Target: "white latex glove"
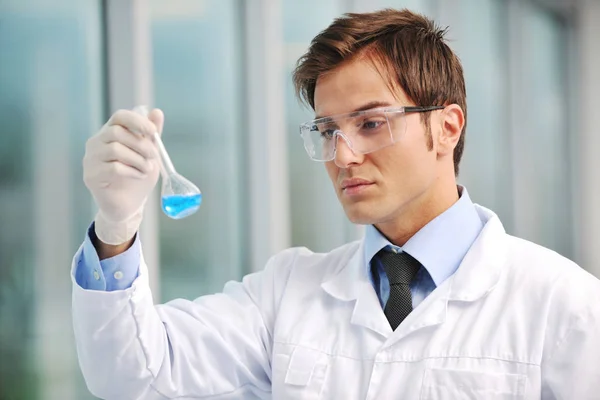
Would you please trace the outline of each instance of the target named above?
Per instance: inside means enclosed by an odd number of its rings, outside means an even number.
[[[87,141],[85,155],[83,159],[84,182],[94,198],[99,210],[95,218],[95,231],[98,239],[107,244],[118,245],[129,241],[137,232],[142,220],[143,210],[147,197],[157,183],[160,170],[159,157],[152,136],[162,131],[164,116],[161,110],[155,109],[148,114],[136,107],[136,111],[122,110],[115,112],[99,132]]]

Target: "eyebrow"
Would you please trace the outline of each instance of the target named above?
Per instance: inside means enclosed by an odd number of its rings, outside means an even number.
[[[360,112],[363,111],[375,108],[384,107],[388,107],[392,105],[393,104],[388,102],[382,101],[372,101],[360,106],[352,111],[350,114],[351,117]],[[319,119],[324,118],[327,116],[317,116],[313,119]]]

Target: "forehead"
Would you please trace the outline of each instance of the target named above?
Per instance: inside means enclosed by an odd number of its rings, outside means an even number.
[[[317,79],[314,96],[315,112],[317,116],[327,116],[351,112],[369,103],[381,102],[393,106],[409,105],[410,104],[403,90],[395,85],[393,89],[384,67],[364,57],[344,63],[328,73],[322,75]]]

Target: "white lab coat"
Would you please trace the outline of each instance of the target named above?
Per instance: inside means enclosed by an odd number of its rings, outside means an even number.
[[[455,274],[444,282],[409,315],[395,332],[391,331],[363,265],[362,242],[349,243],[327,254],[315,254],[305,249],[289,249],[271,258],[264,271],[246,276],[241,283],[227,283],[222,294],[201,297],[194,301],[176,300],[160,306],[153,306],[146,267],[142,262],[140,275],[129,290],[112,292],[86,291],[73,282],[73,317],[80,365],[91,393],[106,399],[252,399],[256,398],[293,399],[485,399],[555,399],[575,400],[600,399],[600,282],[573,263],[551,251],[506,234],[497,216],[477,205],[480,215],[487,223]]]

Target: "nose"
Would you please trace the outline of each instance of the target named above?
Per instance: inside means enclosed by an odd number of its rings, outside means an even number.
[[[342,133],[338,131],[336,138],[336,148],[334,160],[336,166],[340,168],[347,168],[354,164],[361,164],[364,158],[364,154],[357,153],[352,150],[351,145],[346,137]]]

